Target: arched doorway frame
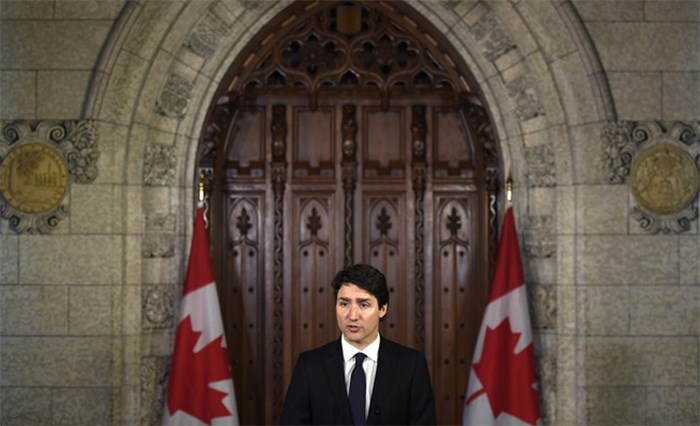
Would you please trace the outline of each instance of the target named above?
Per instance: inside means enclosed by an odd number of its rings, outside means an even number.
[[[113,159],[121,177],[116,181],[124,204],[124,230],[127,237],[123,252],[123,290],[114,309],[113,418],[116,423],[139,423],[160,396],[156,387],[153,393],[143,392],[149,358],[169,356],[169,339],[143,324],[142,298],[147,284],[161,282],[180,289],[191,221],[195,178],[194,165],[202,123],[220,78],[242,47],[262,25],[284,7],[285,3],[231,4],[224,22],[229,31],[221,36],[206,58],[195,56],[183,43],[209,13],[220,17],[222,3],[201,1],[188,3],[162,2],[127,3],[104,48],[84,110],[84,116],[97,119],[103,131],[113,132],[101,141]],[[510,170],[516,182],[515,208],[521,224],[530,210],[558,216],[554,236],[575,246],[577,200],[570,190],[575,183],[573,128],[612,119],[615,115],[607,85],[592,44],[571,3],[447,2],[424,3],[411,0],[410,5],[429,19],[453,44],[476,77],[492,110],[505,170]],[[550,333],[540,333],[541,363],[551,373],[543,385],[546,413],[554,423],[586,423],[582,403],[584,352],[577,337],[585,332],[582,314],[576,308],[559,309]],[[163,207],[153,199],[166,203],[165,210],[178,218],[175,225],[176,257],[158,260],[156,269],[141,257],[147,234],[146,218],[163,212]],[[557,247],[555,261],[557,290],[547,308],[556,308],[557,300],[576,300],[574,265],[575,249]],[[167,116],[155,106],[170,75],[184,75],[188,80],[187,107],[181,116]],[[173,178],[162,185],[144,183],[144,170],[148,165],[148,147],[154,144],[167,146]],[[554,185],[533,185],[534,169],[526,154],[542,147],[557,171]],[[567,50],[550,50],[552,39],[568,37]],[[539,109],[526,108],[534,93]],[[526,262],[526,275],[533,275],[527,270],[536,267]]]

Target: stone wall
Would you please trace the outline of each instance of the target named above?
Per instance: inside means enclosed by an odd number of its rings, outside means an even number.
[[[515,208],[532,302],[545,421],[552,424],[697,424],[700,420],[700,233],[692,210],[672,217],[648,216],[629,189],[629,160],[648,144],[663,142],[685,143],[694,154],[700,144],[700,3],[693,1],[574,1],[411,1],[454,45],[476,77],[488,101],[500,141],[505,170],[510,170],[516,183]],[[201,126],[218,81],[248,40],[287,3],[246,1],[5,1],[0,2],[0,119],[3,127],[28,126],[23,138],[53,143],[39,125],[62,128],[87,123],[95,127],[97,176],[85,182],[74,168],[64,217],[38,223],[27,217],[0,220],[0,424],[158,424],[176,306],[184,270],[192,212],[195,152]],[[7,152],[12,137],[2,132],[0,156]]]

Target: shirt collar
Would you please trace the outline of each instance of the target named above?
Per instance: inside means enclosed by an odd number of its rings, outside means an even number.
[[[341,345],[344,359],[345,363],[352,359],[358,352],[362,352],[370,359],[375,362],[379,361],[378,360],[378,354],[380,343],[380,335],[378,334],[375,340],[366,347],[361,351],[347,342],[344,336],[341,336]]]

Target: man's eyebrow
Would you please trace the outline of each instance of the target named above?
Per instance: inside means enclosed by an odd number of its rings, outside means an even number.
[[[370,302],[371,304],[372,299],[370,298],[356,298],[355,301],[360,302]],[[349,297],[344,297],[340,296],[339,298],[338,296],[338,300],[345,301],[350,301],[353,299]]]

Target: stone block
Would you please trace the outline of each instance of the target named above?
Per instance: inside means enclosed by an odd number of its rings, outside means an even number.
[[[662,100],[661,74],[656,72],[608,72],[608,79],[613,97],[614,97],[619,119],[624,120],[636,121],[641,120],[652,120],[661,116]]]
[[[585,65],[577,55],[567,55],[551,63],[551,69],[558,86],[552,90],[555,92],[551,94],[552,103],[563,101],[564,116],[563,121],[569,125],[576,125],[594,122],[600,119],[599,105],[594,95],[598,89],[591,87],[591,78]]]
[[[106,380],[111,377],[111,338],[97,337],[3,337],[0,341],[0,372],[2,376],[3,386],[49,387],[70,386],[104,386]]]
[[[78,25],[71,21],[3,21],[0,31],[0,48],[3,64],[12,64],[13,69],[23,70],[32,69],[72,70],[91,70],[95,64],[112,25],[112,21],[88,21],[82,22]]]
[[[2,386],[0,389],[0,424],[8,426],[19,425],[25,425],[30,426],[51,424],[51,389],[39,387],[12,387]]]
[[[121,187],[108,184],[102,185],[97,184],[85,185],[75,185],[71,185],[71,231],[80,234],[119,234],[123,233],[122,222],[124,204]]]
[[[580,245],[577,255],[577,282],[581,284],[604,285],[639,284],[677,284],[679,280],[678,238],[660,235],[648,236],[606,236],[590,235],[581,237],[576,241]]]
[[[596,123],[580,125],[569,129],[571,137],[570,142],[571,156],[576,159],[572,165],[574,177],[573,178],[574,183],[581,184],[598,184],[607,183],[606,174],[607,170],[602,163],[601,159],[603,154],[601,135],[603,123],[596,122]]]
[[[601,0],[576,0],[573,4],[584,21],[643,21],[645,17],[644,12],[644,6],[646,2],[641,0],[629,0],[621,2],[617,1]]]
[[[65,335],[68,330],[68,288],[51,286],[5,286],[0,288],[0,310],[2,321],[0,325],[0,334],[17,336],[22,335]]]
[[[110,101],[103,104],[100,110],[100,119],[111,122],[127,125],[131,124],[133,109],[140,91],[142,81],[148,67],[148,61],[123,50],[118,55],[116,62],[110,72],[106,86],[104,98]]]
[[[38,236],[33,235],[23,237],[20,258],[20,284],[85,285],[109,285],[120,282],[122,252],[121,248],[122,242],[120,237],[103,236],[95,235],[90,236],[76,235]]]
[[[557,299],[556,303],[557,313],[556,311],[557,329],[561,335],[575,335],[577,328],[578,316],[578,310],[584,308],[583,303],[579,304],[577,300],[578,287],[569,285],[558,285],[556,288],[556,295]],[[573,352],[574,347],[566,349]]]
[[[73,287],[70,289],[69,312],[69,334],[78,336],[99,335],[107,336],[112,334],[112,326],[113,314],[112,310],[113,298],[121,297],[118,291],[111,287],[100,286],[102,287],[83,286],[79,287]]]
[[[527,22],[528,28],[522,31],[531,33],[537,38],[536,47],[542,50],[546,58],[550,61],[568,54],[577,48],[570,35],[572,31],[566,25],[566,21],[562,19],[558,10],[558,6],[555,2],[536,1],[534,2],[521,2],[517,4],[518,9],[522,15],[522,19]]]
[[[700,241],[697,236],[691,235],[684,235],[679,238],[680,248],[679,258],[680,268],[680,284],[685,285],[689,285],[700,286],[700,268],[697,267],[700,263]]]
[[[125,177],[125,168],[124,161],[128,144],[128,129],[127,127],[105,122],[98,122],[98,147],[100,154],[97,165],[98,171],[98,175],[93,183],[97,184],[114,183],[124,183]]]
[[[657,287],[638,287],[630,289],[630,335],[700,335],[700,286],[669,286]]]
[[[700,76],[700,72],[664,72],[662,75],[662,97],[661,101],[663,106],[662,117],[666,120],[672,121],[677,120],[697,120],[700,115],[700,95]],[[698,62],[698,56],[696,56],[694,61]]]
[[[62,387],[54,389],[52,397],[52,424],[59,425],[102,425],[111,424],[111,388],[107,387],[91,387],[87,388],[83,387],[73,388]]]
[[[82,108],[88,89],[92,75],[92,71],[38,71],[37,88],[38,105],[37,115],[43,118],[56,119],[66,119],[78,117],[82,116]]]
[[[688,61],[688,55],[696,55],[700,48],[700,38],[698,34],[698,26],[694,23],[679,23],[637,22],[633,23],[619,22],[610,23],[604,22],[588,22],[587,26],[600,55],[603,67],[609,72],[618,71],[635,71],[639,72],[648,71],[697,71],[697,61]],[[677,46],[680,48],[669,48],[669,46]]]
[[[150,1],[142,3],[138,16],[131,27],[124,44],[126,49],[135,54],[143,58],[150,58],[152,54],[163,40],[164,35],[169,31],[171,22],[176,21],[175,17],[181,10],[184,6],[184,2],[172,1]]]
[[[564,185],[557,185],[556,190],[556,211],[554,216],[556,223],[555,228],[559,235],[572,235],[575,233],[576,221],[576,187]]]
[[[19,236],[7,234],[0,234],[0,285],[15,284],[19,284]]]
[[[87,19],[102,20],[113,20],[117,18],[120,12],[126,3],[126,0],[62,0],[55,3],[55,17],[58,19],[83,20]]]
[[[617,185],[588,185],[577,187],[578,197],[580,207],[577,211],[577,233],[582,234],[624,234],[627,230],[629,214],[628,197],[629,190],[627,186]]]
[[[615,287],[597,286],[590,286],[580,290],[584,301],[585,317],[586,318],[585,329],[586,334],[591,335],[626,335],[629,333],[630,323],[629,314],[630,308],[629,291],[627,287],[613,286]]]
[[[5,70],[0,72],[0,119],[8,120],[21,119],[34,119],[37,115],[36,107],[37,101],[37,87],[36,85],[37,73],[33,71],[23,71]]]
[[[19,20],[42,19],[49,19],[53,18],[54,10],[54,3],[43,0],[3,0],[0,9],[0,20]]]
[[[638,425],[645,424],[647,410],[646,406],[645,391],[644,387],[594,387],[588,386],[586,389],[586,411],[587,415],[586,424],[595,425]]]
[[[688,22],[700,22],[700,3],[696,0],[674,0],[665,2],[659,1],[648,1],[644,2],[644,10],[645,18],[650,21]]]
[[[697,337],[616,337],[587,337],[586,342],[586,361],[585,370],[587,386],[697,386],[699,376],[697,364],[699,353]]]
[[[700,424],[700,400],[698,386],[692,387],[652,387],[647,390],[648,412],[647,425],[695,425]]]

